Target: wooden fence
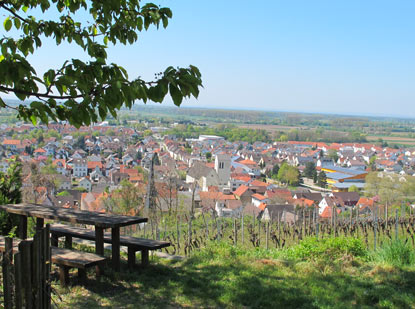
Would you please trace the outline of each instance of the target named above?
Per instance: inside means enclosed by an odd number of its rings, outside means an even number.
[[[17,239],[13,248],[13,238],[6,238],[5,246],[5,250],[3,254],[3,281],[4,303],[5,308],[51,308],[51,286],[50,282],[51,262],[51,254],[49,224],[44,228],[38,229],[32,240],[22,240],[16,246]]]

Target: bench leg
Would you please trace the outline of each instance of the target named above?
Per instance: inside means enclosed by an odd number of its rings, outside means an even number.
[[[80,282],[84,284],[86,281],[87,277],[86,273],[86,269],[84,268],[78,268],[78,278]]]
[[[100,263],[95,267],[96,271],[96,275],[97,279],[101,277],[104,273],[104,271],[105,261]]]
[[[118,227],[114,227],[111,229],[112,251],[112,266],[115,271],[120,271],[120,228]]]
[[[129,246],[128,249],[128,266],[129,268],[133,268],[135,265],[136,255],[136,251],[133,247]]]
[[[142,266],[148,266],[149,262],[149,250],[142,250],[141,253],[141,262]]]
[[[68,285],[69,279],[69,267],[61,265],[59,267],[59,277],[61,285],[62,286],[64,287]]]
[[[51,233],[51,246],[58,247],[59,238],[58,237],[55,233]]]
[[[72,237],[70,236],[65,236],[65,248],[68,249],[72,249]]]

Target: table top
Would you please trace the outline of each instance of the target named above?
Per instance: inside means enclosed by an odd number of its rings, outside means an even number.
[[[0,209],[10,213],[32,217],[69,222],[75,224],[81,224],[92,225],[104,228],[110,228],[126,226],[144,222],[145,222],[149,219],[135,216],[127,216],[79,210],[69,208],[55,207],[37,204],[22,203],[20,204],[12,204],[0,205]]]

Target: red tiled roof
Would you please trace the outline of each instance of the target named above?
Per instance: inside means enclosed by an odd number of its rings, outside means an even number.
[[[267,187],[268,185],[267,183],[260,181],[256,179],[254,180],[250,183],[250,186],[263,187]]]
[[[237,196],[241,196],[250,188],[244,185],[242,185],[236,189],[233,193]]]
[[[252,197],[258,200],[263,201],[261,200],[265,200],[268,198],[260,194],[256,193],[252,195]]]

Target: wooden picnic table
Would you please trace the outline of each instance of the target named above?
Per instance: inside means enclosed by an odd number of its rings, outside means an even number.
[[[36,217],[36,227],[42,227],[44,223],[44,219],[63,221],[69,222],[75,224],[95,225],[95,243],[96,253],[100,255],[104,255],[104,229],[111,228],[112,246],[112,265],[113,269],[118,271],[120,268],[120,227],[132,225],[139,223],[147,222],[148,219],[135,216],[127,216],[102,213],[81,210],[77,210],[69,208],[54,207],[37,204],[24,203],[20,204],[12,204],[0,205],[0,209],[13,214],[19,215],[20,220],[19,227],[19,238],[23,239],[27,239],[27,217]]]

